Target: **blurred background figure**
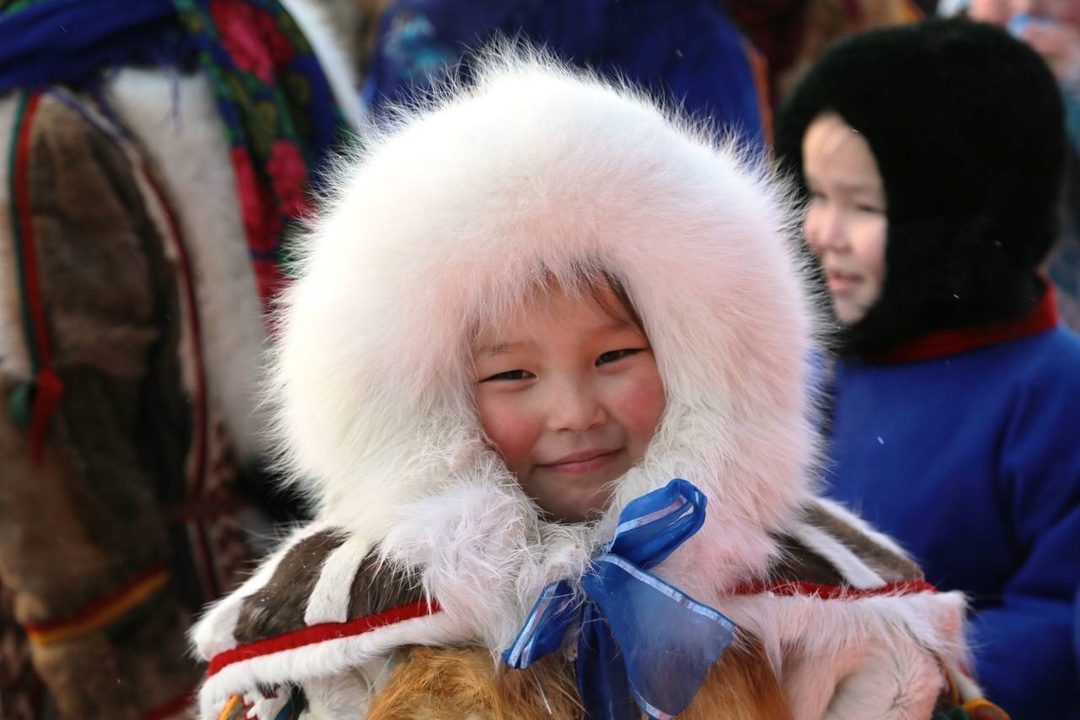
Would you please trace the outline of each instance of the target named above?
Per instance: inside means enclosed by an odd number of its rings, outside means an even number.
[[[321,165],[345,142],[362,115],[355,65],[326,20],[329,8],[296,0],[284,7],[275,0],[0,0],[0,318],[0,716],[8,720],[55,717],[120,720],[184,717],[201,671],[190,658],[185,633],[192,615],[243,579],[274,533],[272,519],[287,520],[298,510],[268,487],[258,397],[264,345],[273,331],[269,310],[287,278],[285,235],[304,214]]]
[[[430,88],[433,82],[450,72],[470,73],[468,53],[499,37],[525,39],[574,64],[590,67],[610,76],[623,77],[661,97],[671,99],[721,129],[733,131],[760,147],[770,139],[771,123],[765,66],[757,52],[732,24],[716,0],[667,0],[663,2],[621,2],[617,0],[471,0],[394,0],[384,10],[364,96],[377,120],[390,103],[406,101]]]
[[[841,38],[876,28],[910,23],[923,17],[925,9],[910,0],[727,0],[726,5],[733,21],[746,33],[753,44],[766,58],[771,89],[770,99],[774,106],[785,98],[794,84],[823,50]]]
[[[1063,208],[1064,221],[1061,240],[1047,260],[1047,272],[1059,290],[1058,301],[1063,318],[1074,329],[1080,330],[1080,3],[1076,0],[954,0],[939,7],[940,14],[965,13],[972,19],[1005,27],[1015,36],[1030,44],[1047,62],[1058,80],[1064,99],[1070,142],[1067,177]]]
[[[1080,717],[1077,659],[1071,640],[1080,561],[1080,338],[1059,323],[1053,291],[1041,269],[1059,233],[1059,206],[1067,141],[1061,96],[1046,63],[1031,48],[990,25],[961,20],[927,22],[857,35],[831,47],[805,75],[778,115],[776,154],[808,195],[804,240],[819,262],[837,326],[825,473],[828,492],[861,512],[871,524],[897,539],[923,564],[927,580],[942,589],[966,591],[972,599],[975,669],[988,697],[1018,720]]]
[[[940,0],[937,7],[937,13],[946,17],[964,14],[973,19],[998,25],[1003,26],[1007,23],[1010,13],[1010,5],[1012,0]]]

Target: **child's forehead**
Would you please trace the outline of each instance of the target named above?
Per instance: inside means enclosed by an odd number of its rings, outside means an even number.
[[[509,337],[529,338],[535,330],[546,325],[587,326],[617,329],[623,327],[640,329],[636,317],[618,288],[608,281],[564,283],[551,279],[534,285],[501,308],[486,308],[476,325],[473,340],[473,347],[497,345]]]

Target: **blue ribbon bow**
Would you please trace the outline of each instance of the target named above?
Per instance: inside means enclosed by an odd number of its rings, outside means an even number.
[[[503,655],[504,662],[517,669],[525,668],[542,656],[558,649],[570,625],[579,618],[577,682],[587,719],[628,720],[639,717],[633,703],[654,720],[670,719],[688,706],[710,669],[733,639],[734,624],[715,609],[704,605],[646,571],[660,563],[703,525],[707,498],[690,482],[676,478],[666,486],[634,500],[622,511],[614,537],[579,581],[586,600],[579,602],[569,581],[563,580],[545,587],[513,644]]]

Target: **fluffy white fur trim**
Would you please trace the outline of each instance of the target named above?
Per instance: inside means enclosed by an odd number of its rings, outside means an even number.
[[[257,436],[266,429],[266,416],[257,412],[257,386],[261,376],[266,331],[240,215],[238,199],[224,130],[208,80],[200,75],[187,77],[161,71],[126,69],[119,72],[106,87],[107,97],[128,130],[136,137],[162,181],[178,219],[190,261],[199,314],[209,395],[214,408],[218,408],[241,459],[248,459],[256,454]]]

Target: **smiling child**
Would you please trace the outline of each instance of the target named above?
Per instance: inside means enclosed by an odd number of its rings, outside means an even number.
[[[206,613],[193,637],[210,670],[200,698],[204,718],[496,719],[681,717],[927,719],[933,709],[958,705],[950,678],[972,695],[978,691],[952,668],[963,660],[962,595],[935,592],[894,543],[813,491],[817,440],[806,372],[816,325],[803,268],[789,243],[794,219],[776,179],[707,129],[636,94],[539,58],[508,55],[488,59],[474,87],[452,89],[428,108],[404,112],[339,179],[339,191],[315,222],[299,277],[284,302],[273,393],[285,461],[316,502],[319,519],[291,536],[242,589]]]

